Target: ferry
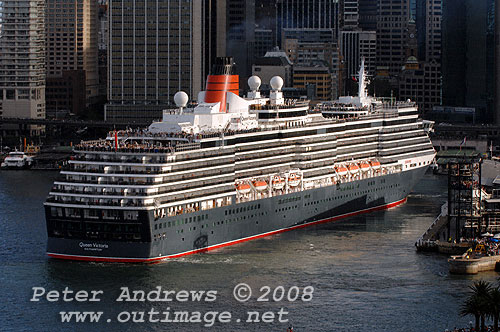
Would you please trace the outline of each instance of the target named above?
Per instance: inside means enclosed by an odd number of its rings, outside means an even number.
[[[26,169],[31,167],[33,163],[33,157],[32,157],[28,155],[23,152],[15,151],[13,151],[8,154],[3,161],[0,166],[3,169]]]
[[[310,108],[308,101],[283,98],[283,79],[277,76],[270,79],[270,96],[261,96],[259,76],[251,76],[248,81],[249,91],[246,97],[239,97],[239,77],[233,74],[232,58],[218,58],[207,80],[206,90],[197,95],[198,104],[188,107],[189,96],[179,91],[174,98],[177,108],[164,110],[163,119],[142,130],[111,131],[106,138],[82,142],[74,147],[74,156],[55,182],[45,203],[46,222],[48,235],[47,254],[51,257],[62,259],[109,262],[138,262],[149,263],[207,251],[255,239],[364,213],[394,207],[405,202],[408,195],[434,159],[435,152],[415,103],[378,100],[367,95],[364,62],[360,67],[358,96],[347,96]]]

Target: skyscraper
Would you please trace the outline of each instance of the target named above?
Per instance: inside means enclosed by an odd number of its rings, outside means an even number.
[[[330,41],[336,41],[338,37],[338,19],[339,5],[338,0],[277,0],[277,43],[281,45],[282,36],[288,30],[292,30],[306,33],[310,31],[322,32],[322,35],[329,36]]]
[[[495,89],[494,94],[495,102],[494,106],[495,114],[495,118],[496,124],[500,126],[500,0],[495,0],[494,7],[494,25],[495,29],[494,36],[494,43],[495,47],[493,64],[495,72]]]
[[[105,120],[125,123],[136,122],[147,123],[154,119],[160,118],[164,108],[168,107],[177,91],[182,90],[188,93],[191,99],[197,99],[197,95],[204,87],[205,76],[209,70],[212,59],[217,55],[225,55],[225,1],[221,0],[214,1],[206,0],[201,1],[179,0],[164,1],[152,0],[109,0],[108,89],[108,103],[105,107]]]
[[[442,66],[443,84],[442,88],[443,100],[443,105],[448,106],[474,107],[479,115],[479,120],[485,122],[493,122],[495,111],[494,105],[495,65],[494,57],[495,53],[495,29],[494,0],[456,0],[443,2],[443,27]]]
[[[44,24],[45,0],[20,1],[16,0],[5,0],[0,2],[0,90],[1,94],[0,105],[0,116],[15,118],[45,118],[45,35]]]
[[[416,7],[418,43],[418,58],[423,61],[430,62],[434,59],[437,63],[441,61],[441,48],[442,44],[441,39],[442,4],[442,0],[417,0]]]
[[[98,17],[98,5],[97,0],[82,0],[69,2],[65,0],[46,0],[46,60],[47,88],[46,92],[47,112],[56,112],[56,117],[59,110],[66,110],[75,113],[81,113],[85,110],[85,106],[91,104],[99,94],[98,49],[98,34],[99,30]]]
[[[405,44],[406,44],[411,16],[410,5],[410,0],[379,0],[377,28],[377,66],[388,67],[389,74],[395,76],[399,75],[402,67],[406,60]]]
[[[348,30],[357,29],[359,26],[359,0],[340,0],[339,5],[339,12],[341,13],[340,18],[339,25],[343,31]]]
[[[343,73],[339,76],[344,80],[339,84],[342,89],[341,93],[347,95],[355,94],[358,90],[357,83],[353,80],[359,71],[362,57],[365,59],[366,68],[368,75],[375,75],[376,71],[376,59],[377,36],[376,32],[377,6],[377,1],[340,0],[339,5],[339,25],[340,29],[339,42]],[[363,29],[363,26],[374,28],[370,30]],[[363,18],[360,14],[363,13]]]
[[[228,56],[232,56],[236,66],[236,74],[240,75],[240,82],[244,82],[247,78],[251,76],[252,68],[252,64],[254,60],[255,30],[255,0],[245,1],[247,0],[226,0],[227,21],[226,22],[227,39],[226,52]]]
[[[420,111],[424,113],[431,111],[434,106],[441,104],[441,25],[442,13],[441,0],[417,0],[415,10],[410,10],[416,14],[416,33],[415,30],[415,21],[411,18],[408,25],[408,34],[406,44],[406,60],[399,81],[399,91],[401,99],[411,99],[417,102]]]
[[[341,31],[341,51],[344,58],[346,74],[346,78],[350,79],[358,74],[362,58],[364,58],[367,72],[370,75],[374,75],[376,68],[376,40],[377,36],[375,31]]]
[[[359,16],[359,26],[362,30],[371,31],[376,31],[377,27],[378,5],[378,0],[358,0]]]

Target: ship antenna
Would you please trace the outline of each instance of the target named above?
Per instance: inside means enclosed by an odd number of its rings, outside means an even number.
[[[365,63],[365,59],[366,58],[362,57],[361,62],[359,73],[358,76],[359,74],[358,80],[359,78],[359,87],[358,96],[361,100],[361,98],[366,98],[366,82]]]

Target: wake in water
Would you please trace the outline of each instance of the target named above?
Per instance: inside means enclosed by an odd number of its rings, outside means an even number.
[[[446,196],[442,194],[430,194],[416,193],[412,193],[407,196],[410,198],[445,198]]]

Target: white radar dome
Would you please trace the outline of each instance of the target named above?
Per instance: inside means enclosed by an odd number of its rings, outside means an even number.
[[[187,104],[189,99],[188,94],[183,91],[178,91],[174,96],[174,101],[177,107],[186,107]]]
[[[280,90],[282,87],[284,83],[282,78],[279,76],[274,76],[270,81],[271,88],[274,90]]]
[[[248,84],[251,90],[254,91],[258,90],[261,84],[261,79],[257,76],[253,75],[255,76],[251,76],[248,80]]]

